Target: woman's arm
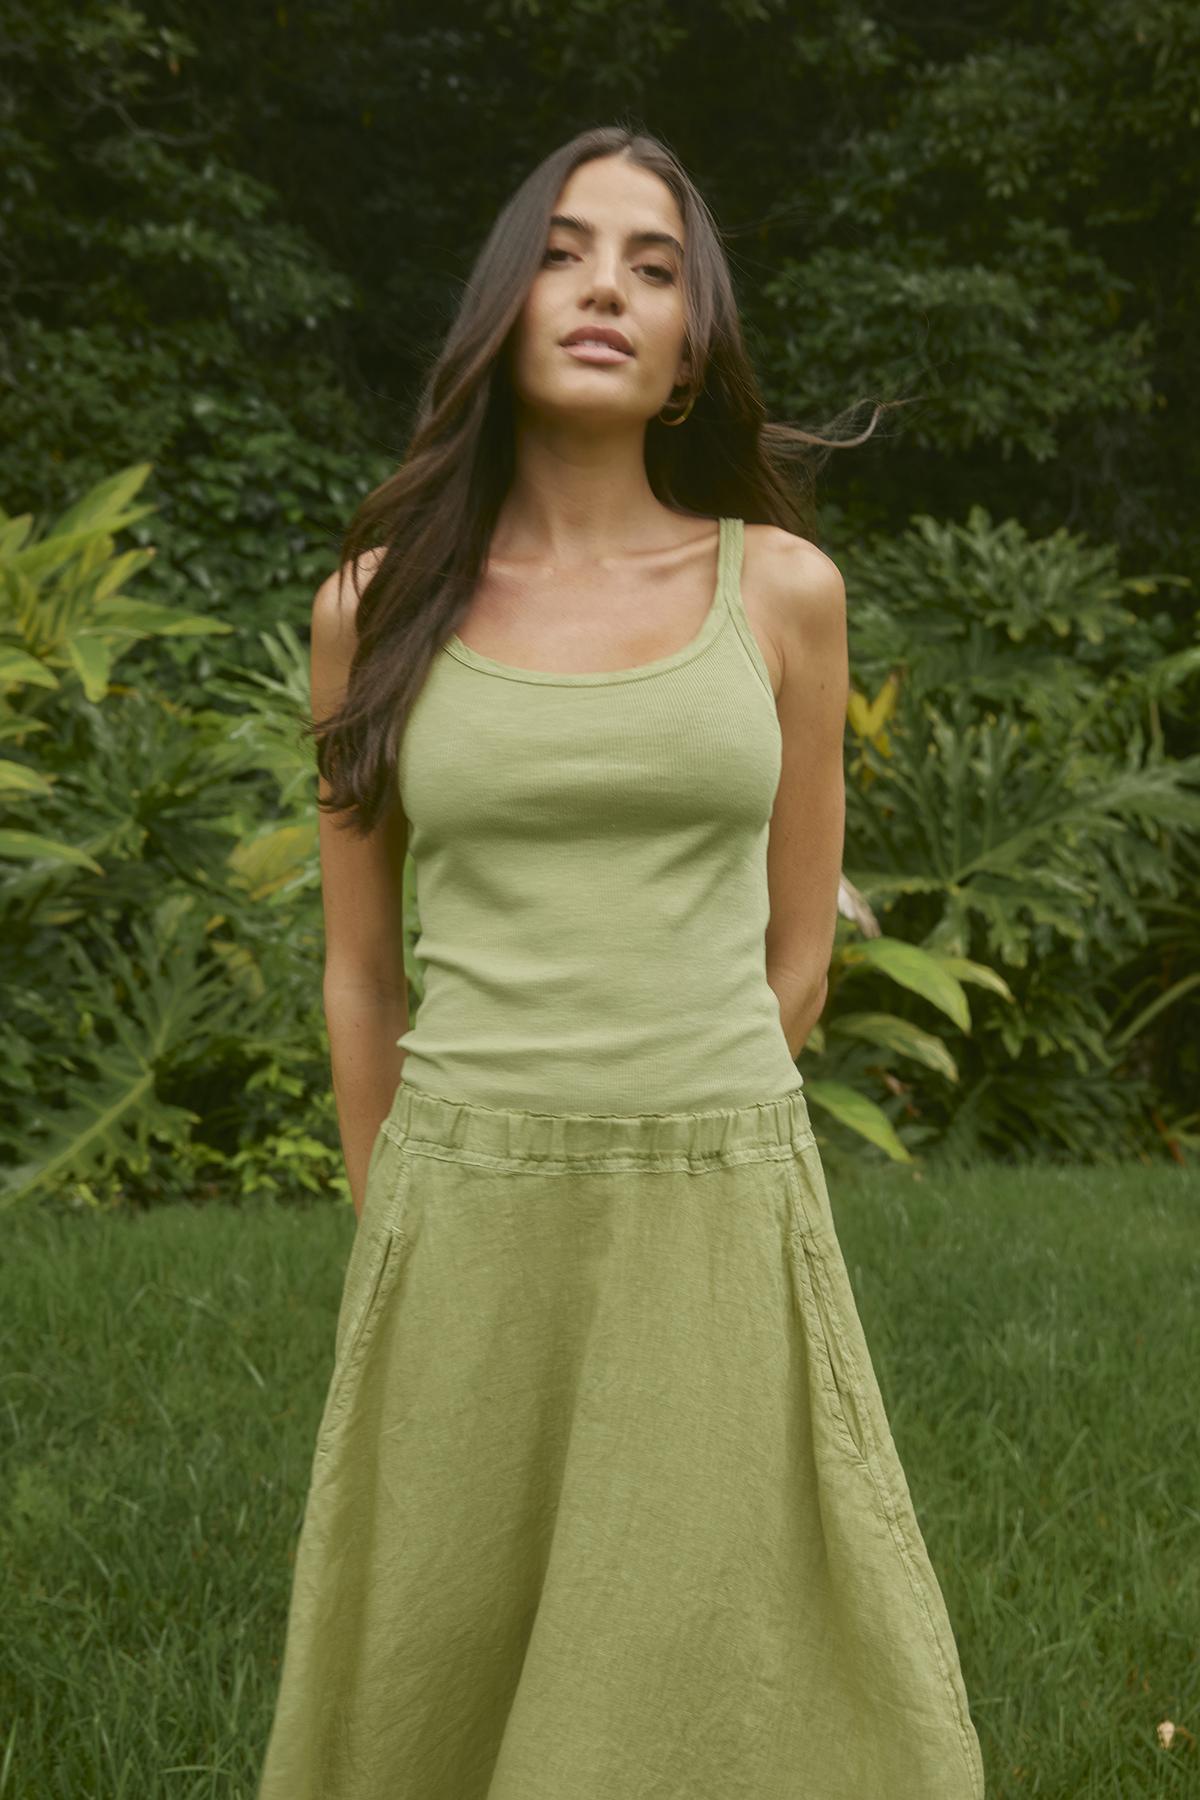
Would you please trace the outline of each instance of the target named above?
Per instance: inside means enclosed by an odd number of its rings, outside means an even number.
[[[323,1001],[330,1046],[333,1084],[344,1158],[356,1216],[361,1217],[369,1161],[380,1125],[390,1110],[405,1056],[395,1042],[408,1028],[408,1002],[403,953],[403,875],[409,825],[398,803],[366,839],[345,830],[341,815],[322,810],[318,813],[325,942]],[[348,569],[343,580],[333,574],[320,587],[313,602],[311,645],[311,701],[314,718],[325,718],[344,697],[356,636],[356,596]],[[359,559],[359,586],[364,586],[377,553]],[[319,777],[319,792],[327,797],[329,784]]]
[[[845,823],[844,740],[849,684],[846,599],[842,575],[830,558],[809,542],[780,532],[775,537],[766,571],[771,583],[776,642],[784,670],[777,705],[783,742],[781,778],[772,814],[768,851],[770,918],[766,946],[768,978],[776,993],[789,1050],[797,1057],[825,1005],[837,922]]]

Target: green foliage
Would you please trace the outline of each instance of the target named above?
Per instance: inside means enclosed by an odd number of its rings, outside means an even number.
[[[1197,236],[1184,230],[1200,174],[1198,18],[1187,0],[1076,0],[1046,16],[1001,0],[973,8],[969,28],[949,12],[867,16],[853,0],[823,0],[800,15],[777,0],[730,0],[706,9],[494,0],[452,24],[425,4],[246,8],[165,0],[152,9],[0,0],[7,54],[0,122],[0,208],[10,252],[0,284],[0,424],[0,487],[15,510],[57,504],[101,473],[75,459],[152,460],[173,493],[182,410],[194,392],[273,402],[301,437],[344,452],[400,442],[397,420],[497,204],[544,150],[588,120],[623,116],[664,134],[699,179],[728,238],[740,298],[770,403],[816,422],[858,395],[907,395],[893,427],[919,456],[920,502],[935,516],[960,516],[976,497],[1044,534],[1060,521],[1196,573],[1190,409],[1199,360],[1189,318],[1199,273]],[[853,543],[866,525],[898,533],[911,513],[915,464],[880,441],[839,460],[833,535]],[[341,517],[312,495],[319,530]]]
[[[241,705],[242,716],[186,705],[187,673],[172,693],[150,678],[151,651],[167,640],[185,650],[232,627],[166,604],[137,602],[123,588],[150,552],[117,552],[114,536],[149,510],[129,505],[148,474],[140,464],[98,485],[35,539],[26,520],[0,515],[0,731],[7,777],[0,792],[0,975],[7,1001],[0,1032],[0,1145],[5,1201],[65,1191],[98,1208],[211,1189],[229,1199],[285,1185],[290,1164],[277,1145],[290,1131],[325,1148],[308,1159],[306,1180],[348,1195],[336,1142],[320,1015],[320,916],[315,824],[297,722],[309,696],[296,636],[262,635],[273,678],[230,669],[216,686]]]
[[[829,1058],[824,1066],[856,1073],[857,1087],[830,1074],[805,1077],[805,1096],[860,1137],[884,1150],[894,1161],[912,1161],[911,1153],[886,1111],[865,1092],[883,1070],[885,1084],[895,1088],[898,1079],[889,1070],[897,1058],[931,1070],[953,1084],[959,1081],[958,1065],[945,1040],[906,1016],[883,1011],[846,1011],[840,1006],[828,1010],[805,1048]],[[848,977],[876,972],[940,1010],[962,1033],[971,1031],[971,1017],[965,984],[977,984],[1015,1004],[1009,986],[994,969],[961,956],[926,949],[887,936],[846,937],[840,930],[830,969],[830,994],[841,991]],[[911,1139],[920,1141],[920,1130]]]
[[[1172,1117],[1177,1143],[1195,1143],[1200,1132],[1200,900],[1200,839],[1193,835],[1180,838],[1177,845],[1177,879],[1172,894],[1150,897],[1143,908],[1143,943],[1122,963],[1108,993],[1110,1043],[1138,1073],[1154,1097],[1154,1120],[1165,1133],[1164,1111]]]
[[[886,921],[874,940],[842,921],[809,1090],[816,1106],[890,1155],[1184,1153],[1200,1128],[1200,857],[1196,829],[1195,455],[1189,403],[1200,369],[1192,322],[1200,240],[1183,230],[1200,174],[1200,23],[1186,0],[1073,0],[1048,18],[997,0],[971,13],[866,17],[851,0],[823,0],[801,17],[777,0],[726,0],[711,9],[491,0],[468,20],[365,4],[264,8],[0,0],[0,230],[0,489],[14,516],[0,518],[0,861],[4,874],[0,1054],[14,1099],[0,1110],[0,1159],[28,1169],[80,1139],[100,1147],[72,1178],[97,1206],[193,1187],[245,1194],[275,1179],[290,1132],[329,1153],[304,1164],[341,1182],[321,1040],[319,887],[309,754],[293,727],[307,696],[306,611],[355,503],[395,464],[409,397],[498,203],[543,152],[589,119],[627,118],[665,136],[699,180],[722,228],[769,410],[818,425],[858,396],[905,399],[868,446],[835,457],[824,489],[826,545],[848,577],[853,676],[885,716],[852,728],[847,867]],[[221,969],[263,1013],[242,1035],[175,1020],[136,922],[169,941],[183,991],[217,996]],[[128,487],[104,526],[72,550],[64,516],[81,493],[102,508]],[[135,1119],[138,1070],[164,1110],[158,1136]],[[945,1011],[946,978],[973,993],[969,1026]],[[417,908],[411,866],[404,881],[408,971]],[[106,1130],[87,1129],[88,1066]]]
[[[199,596],[211,618],[243,622],[247,605],[262,628],[295,616],[336,562],[339,533],[364,488],[383,476],[385,465],[364,435],[319,332],[356,305],[354,284],[280,208],[274,189],[231,160],[228,121],[194,84],[197,45],[189,34],[131,7],[97,4],[83,11],[60,0],[33,9],[0,0],[0,26],[19,49],[8,65],[0,117],[0,206],[11,251],[0,287],[0,489],[14,511],[44,518],[119,465],[148,465],[158,558],[148,571],[143,605],[191,606]],[[155,669],[170,684],[186,666],[206,681],[213,662],[181,655],[159,635]]]
[[[994,266],[956,262],[956,247],[945,236],[898,234],[882,226],[857,248],[823,247],[801,263],[787,257],[763,293],[776,309],[778,349],[772,373],[782,407],[796,414],[817,403],[832,413],[866,361],[888,374],[885,396],[913,394],[919,400],[904,423],[905,436],[915,446],[953,453],[993,444],[1006,461],[1021,451],[1037,464],[1058,456],[1063,426],[1085,413],[1100,421],[1149,412],[1153,404],[1151,325],[1143,318],[1127,329],[1114,328],[1112,305],[1134,286],[1106,269],[1100,256],[1073,246],[1067,229],[1014,215],[1005,220]],[[807,309],[805,329],[790,333],[788,323]]]
[[[852,570],[854,663],[887,699],[850,709],[863,728],[848,795],[848,876],[891,920],[887,935],[839,930],[826,1017],[808,1049],[820,1065],[805,1077],[813,1106],[898,1161],[919,1149],[957,1161],[981,1152],[1105,1156],[1154,1142],[1146,1121],[1155,1090],[1137,1066],[1143,1040],[1197,1004],[1196,921],[1179,858],[1198,838],[1200,758],[1171,760],[1144,718],[1185,707],[1197,664],[1193,654],[1156,655],[1160,632],[1120,601],[1153,595],[1155,580],[1117,581],[1110,562],[1059,536],[1039,546],[975,508],[964,528],[919,519],[903,542],[870,545]],[[258,634],[265,669],[217,668],[194,709],[149,676],[154,651],[171,642],[182,656],[230,626],[175,606],[137,601],[125,590],[151,554],[118,550],[117,533],[141,525],[149,508],[132,504],[149,471],[139,464],[99,483],[37,538],[28,519],[0,515],[0,741],[3,979],[11,1004],[0,1034],[10,1105],[0,1118],[9,1201],[69,1184],[89,1204],[144,1203],[186,1178],[248,1195],[283,1180],[281,1107],[304,1098],[312,1113],[292,1127],[319,1150],[305,1167],[339,1189],[318,1017],[319,871],[308,752],[296,728],[308,700],[304,649],[289,626]],[[1139,981],[1137,1031],[1113,1023],[1124,964],[1147,950],[1146,904],[1161,904],[1156,951],[1171,950],[1171,977],[1157,997]],[[406,947],[411,953],[416,896],[406,871]],[[1169,1133],[1187,1135],[1190,1114],[1169,1101]],[[135,681],[118,681],[124,662],[141,662]],[[973,1018],[966,986],[982,996]]]
[[[805,1099],[829,1115],[859,1139],[876,1145],[894,1162],[910,1162],[914,1160],[885,1111],[858,1088],[835,1078],[823,1076],[805,1080]],[[885,1034],[873,1035],[872,1041],[880,1042]]]
[[[1200,923],[1188,870],[1200,833],[1200,754],[1174,759],[1164,749],[1163,721],[1195,717],[1200,647],[1162,656],[1167,627],[1143,608],[1167,577],[1117,578],[1110,550],[1092,551],[1064,532],[1031,542],[1012,520],[994,529],[984,509],[974,508],[963,527],[918,518],[903,539],[871,543],[847,560],[852,666],[869,691],[890,681],[887,707],[850,709],[862,728],[847,795],[847,877],[887,919],[888,937],[842,944],[831,972],[829,1005],[815,1049],[842,1082],[890,1091],[893,1119],[907,1118],[906,1144],[935,1140],[940,1154],[1032,1153],[1054,1142],[1069,1156],[1115,1155],[1152,1147],[1160,1131],[1177,1144],[1195,1134],[1195,1110],[1185,1078],[1154,1094],[1134,1032],[1117,1028],[1130,967],[1141,966],[1139,1029],[1185,1042],[1196,1038]],[[845,1015],[847,972],[865,964],[896,981],[913,944],[994,972],[980,1015],[960,1047],[905,1034],[892,1015],[863,1024],[859,993]],[[1152,916],[1169,973],[1157,986],[1143,965]],[[927,980],[913,991],[954,1015]],[[897,1056],[908,1068],[902,1083],[890,1071]],[[920,1011],[900,1015],[923,1030]]]

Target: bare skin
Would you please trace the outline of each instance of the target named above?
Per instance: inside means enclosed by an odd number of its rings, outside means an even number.
[[[645,475],[646,422],[664,406],[674,412],[691,377],[681,283],[684,224],[674,197],[660,178],[618,156],[595,160],[574,171],[559,195],[547,236],[547,248],[507,347],[515,413],[515,474],[491,540],[488,564],[457,634],[469,648],[511,666],[559,672],[595,672],[628,668],[672,654],[694,639],[714,598],[717,521],[675,512],[658,501]],[[771,823],[767,861],[771,908],[766,944],[767,972],[790,1049],[797,1055],[823,1007],[834,934],[844,831],[843,735],[849,684],[844,585],[835,564],[815,546],[773,525],[747,525],[742,600],[772,679],[783,742],[783,767]],[[339,1117],[352,1195],[360,1213],[370,1152],[401,1075],[402,1054],[393,1047],[409,1023],[399,923],[407,826],[398,808],[369,838],[357,840],[322,813],[319,826],[326,933],[325,999]],[[320,587],[313,606],[313,708],[328,708],[344,688],[353,641],[353,592],[334,574]],[[562,345],[566,334],[586,326],[620,331],[633,353],[618,360],[589,361]],[[368,574],[374,552],[359,560]]]

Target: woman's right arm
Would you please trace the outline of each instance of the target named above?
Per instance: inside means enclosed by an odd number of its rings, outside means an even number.
[[[345,1164],[356,1216],[361,1217],[369,1161],[381,1124],[391,1107],[405,1054],[395,1044],[408,1028],[408,1001],[403,952],[403,874],[408,838],[408,824],[398,803],[365,839],[344,829],[343,814],[318,810],[321,875],[325,930],[323,1001],[330,1046],[333,1086]],[[336,572],[319,587],[312,608],[311,659],[311,706],[314,719],[326,717],[344,698],[355,641],[357,599],[348,567],[342,580]],[[364,586],[379,552],[369,552],[358,560],[360,586]],[[319,792],[327,798],[329,785],[319,776]]]

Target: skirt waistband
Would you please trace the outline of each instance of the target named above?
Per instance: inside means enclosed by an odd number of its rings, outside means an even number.
[[[401,1080],[382,1130],[396,1143],[431,1154],[491,1166],[532,1162],[615,1168],[665,1167],[692,1168],[787,1158],[815,1141],[802,1087],[775,1099],[732,1108],[668,1113],[598,1114],[498,1109],[414,1088]]]

